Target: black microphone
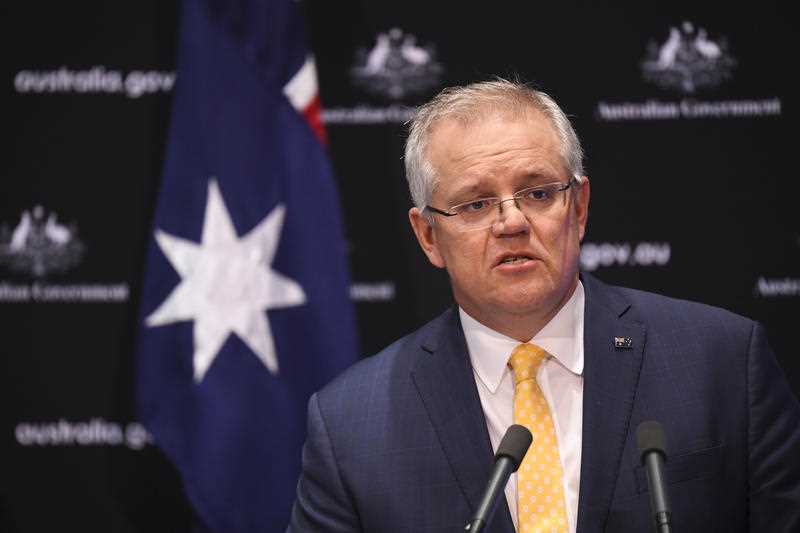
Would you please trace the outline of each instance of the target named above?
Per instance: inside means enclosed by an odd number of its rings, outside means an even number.
[[[510,475],[518,469],[532,441],[532,436],[529,430],[521,425],[515,424],[510,426],[499,444],[495,457],[495,465],[481,501],[474,516],[466,525],[464,529],[472,533],[477,533],[483,530],[493,516],[499,496],[503,491]]]
[[[667,457],[664,431],[660,423],[653,421],[644,421],[637,427],[636,439],[642,463],[645,467],[651,496],[651,507],[655,522],[656,532],[661,533],[670,533],[670,512],[663,472],[663,464]]]

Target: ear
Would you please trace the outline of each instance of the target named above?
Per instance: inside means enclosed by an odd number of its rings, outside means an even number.
[[[439,250],[434,228],[431,223],[417,207],[414,207],[409,210],[409,218],[412,228],[421,247],[431,263],[435,266],[440,268],[444,268],[445,264],[444,260]]]
[[[588,219],[588,215],[590,195],[590,185],[588,176],[584,176],[582,182],[576,186],[577,189],[575,197],[575,206],[579,231],[579,238],[582,242],[584,236]]]

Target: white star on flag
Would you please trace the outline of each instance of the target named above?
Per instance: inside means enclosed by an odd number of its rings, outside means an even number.
[[[158,308],[146,318],[146,324],[151,327],[194,319],[194,380],[200,383],[230,333],[236,333],[258,357],[272,374],[278,374],[278,365],[272,333],[265,310],[298,306],[306,303],[306,295],[299,284],[271,268],[284,220],[285,207],[280,203],[254,228],[240,239],[237,235],[216,181],[213,177],[209,182],[204,218],[201,244],[177,237],[157,229],[155,235],[159,247],[181,277],[181,282]]]

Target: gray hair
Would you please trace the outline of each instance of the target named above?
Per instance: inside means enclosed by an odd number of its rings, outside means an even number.
[[[432,129],[439,122],[445,119],[456,119],[468,124],[490,112],[503,110],[515,112],[535,109],[545,115],[550,121],[560,141],[562,158],[570,174],[580,182],[583,178],[583,151],[578,137],[565,113],[549,95],[519,82],[498,78],[494,80],[446,88],[430,101],[417,109],[414,117],[408,122],[409,134],[406,144],[404,158],[407,178],[412,199],[417,208],[421,210],[430,203],[436,180],[435,170],[426,155]]]

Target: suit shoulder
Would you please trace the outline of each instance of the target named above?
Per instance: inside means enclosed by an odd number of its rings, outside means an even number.
[[[661,295],[656,293],[621,287],[614,287],[631,305],[630,313],[633,318],[637,318],[646,323],[669,324],[678,329],[703,329],[707,331],[715,330],[730,335],[749,337],[757,323],[749,318],[719,307],[703,303]]]
[[[416,330],[400,338],[376,354],[365,357],[347,369],[335,378],[317,394],[324,396],[332,397],[343,395],[353,395],[353,390],[357,390],[365,385],[389,379],[393,376],[409,374],[419,353],[425,349],[425,345],[438,335],[442,328],[451,322],[455,313],[452,309],[448,310]]]
[[[588,298],[595,304],[630,320],[652,325],[671,325],[674,329],[686,331],[697,329],[722,331],[728,334],[734,334],[738,332],[743,335],[750,335],[756,323],[751,319],[722,308],[698,302],[666,296],[652,292],[623,287],[608,285],[583,272],[582,277]]]

